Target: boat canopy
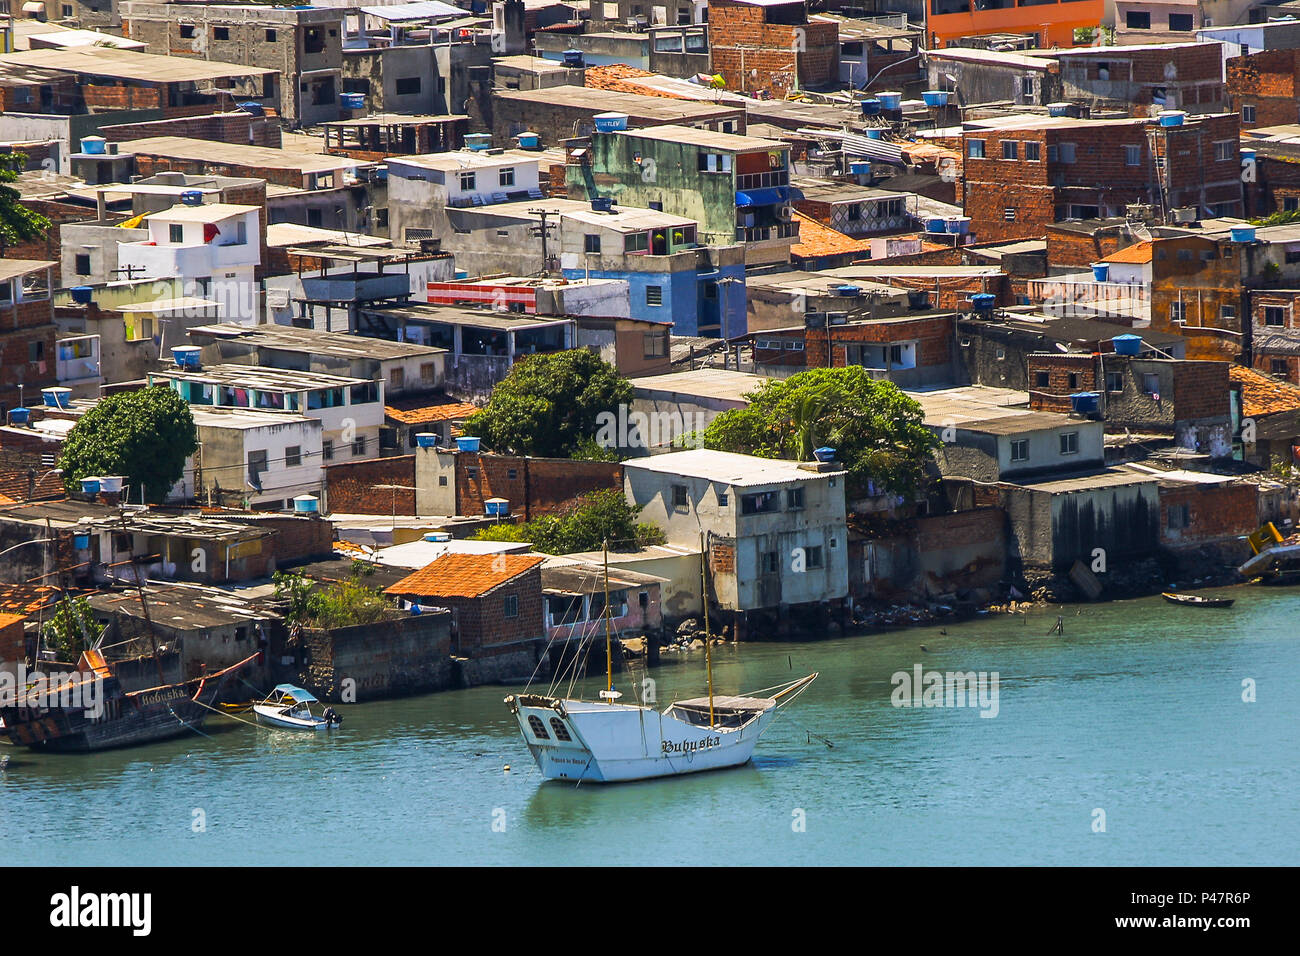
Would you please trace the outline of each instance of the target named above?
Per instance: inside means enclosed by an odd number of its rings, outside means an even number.
[[[319,701],[309,692],[296,686],[288,684],[281,684],[274,687],[274,693],[278,693],[292,698],[295,702],[306,703]]]

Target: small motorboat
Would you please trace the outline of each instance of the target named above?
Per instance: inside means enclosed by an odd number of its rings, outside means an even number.
[[[1189,606],[1223,608],[1231,607],[1236,599],[1226,598],[1213,598],[1190,594],[1179,594],[1168,592],[1163,592],[1162,597],[1171,603]]]
[[[265,700],[254,704],[252,708],[258,722],[265,725],[284,729],[305,730],[326,730],[338,727],[343,719],[330,707],[326,707],[319,715],[312,712],[309,705],[320,702],[309,692],[293,685],[282,684],[277,686]]]

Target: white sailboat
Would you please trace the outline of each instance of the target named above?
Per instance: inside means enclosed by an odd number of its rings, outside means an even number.
[[[740,766],[749,761],[760,737],[782,706],[789,703],[819,675],[815,673],[747,695],[715,696],[713,692],[706,586],[704,606],[707,696],[675,702],[661,712],[642,705],[620,703],[612,681],[612,640],[610,630],[608,590],[608,559],[605,563],[607,681],[599,702],[528,693],[506,696],[505,702],[516,719],[525,742],[546,779],[603,782],[631,781]],[[704,550],[702,545],[702,581],[704,577]]]

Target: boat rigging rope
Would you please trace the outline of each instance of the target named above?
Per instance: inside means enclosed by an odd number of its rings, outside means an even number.
[[[211,739],[210,735],[205,733],[197,727],[179,717],[174,711],[170,705],[167,705],[168,712],[180,722],[185,727],[207,738]],[[191,702],[204,706],[201,702],[196,700]]]
[[[233,714],[211,707],[197,700],[193,702],[200,706],[226,717],[248,724],[255,727],[260,726],[253,721],[250,721]]]

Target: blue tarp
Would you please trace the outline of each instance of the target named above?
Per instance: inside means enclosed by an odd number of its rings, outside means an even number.
[[[742,190],[736,193],[736,206],[745,207],[771,205],[804,198],[802,192],[796,188],[784,186]]]

